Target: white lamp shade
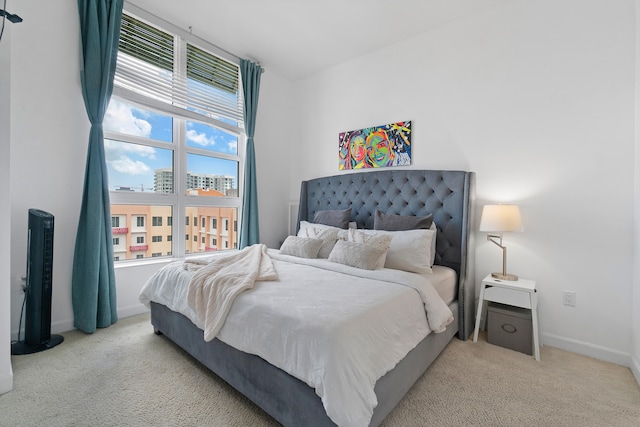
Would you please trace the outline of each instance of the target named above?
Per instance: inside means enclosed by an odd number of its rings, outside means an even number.
[[[482,212],[479,231],[488,232],[506,232],[523,231],[522,221],[519,208],[517,205],[503,205],[485,205]]]

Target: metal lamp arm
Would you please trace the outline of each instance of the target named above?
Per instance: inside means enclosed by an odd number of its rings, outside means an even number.
[[[491,233],[487,234],[487,240],[490,241],[495,244],[499,247],[504,250],[506,250],[506,247],[502,245],[502,233],[498,234],[489,234]],[[493,240],[495,239],[499,239],[499,241]]]
[[[488,233],[487,236],[487,240],[495,244],[502,249],[503,255],[503,262],[502,275],[505,279],[511,275],[507,275],[506,261],[507,255],[507,248],[502,243],[502,233],[496,234],[492,234]]]

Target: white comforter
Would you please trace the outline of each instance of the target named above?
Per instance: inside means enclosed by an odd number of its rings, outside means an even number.
[[[320,259],[310,260],[281,255],[276,250],[268,250],[279,279],[274,281],[256,282],[254,288],[237,296],[217,337],[222,341],[244,352],[255,354],[311,386],[321,398],[328,416],[339,426],[368,426],[377,401],[374,391],[375,382],[392,368],[431,331],[442,331],[453,319],[452,314],[428,280],[429,275],[420,275],[389,269],[370,271],[358,269]],[[187,304],[188,284],[192,274],[183,268],[183,261],[171,264],[152,276],[141,291],[140,301],[148,306],[151,300],[189,317],[198,327],[203,328],[203,322]]]

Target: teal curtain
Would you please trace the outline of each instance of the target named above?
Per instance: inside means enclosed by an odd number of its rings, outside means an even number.
[[[75,327],[87,333],[94,333],[97,327],[107,327],[117,321],[115,278],[113,263],[113,254],[109,192],[104,148],[102,123],[112,93],[123,4],[123,0],[78,0],[82,49],[81,83],[86,110],[91,123],[86,164],[83,196],[77,233],[72,275],[72,300]]]
[[[240,249],[260,242],[259,233],[258,204],[255,160],[254,135],[257,112],[260,82],[261,75],[263,70],[259,65],[244,59],[240,59],[240,67],[244,98],[244,119],[247,138],[245,162],[244,189],[241,226],[239,247]]]

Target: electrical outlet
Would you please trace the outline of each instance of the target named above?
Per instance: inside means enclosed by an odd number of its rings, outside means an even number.
[[[576,304],[576,292],[574,291],[564,291],[563,294],[563,304],[569,306],[575,306]]]

